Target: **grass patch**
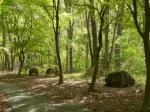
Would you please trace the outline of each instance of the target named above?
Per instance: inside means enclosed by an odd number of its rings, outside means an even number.
[[[84,73],[73,73],[71,74],[64,74],[64,79],[67,80],[71,79],[74,80],[80,80],[89,79],[87,76],[86,78]]]
[[[133,75],[133,77],[135,80],[136,81],[135,86],[140,88],[144,88],[146,80],[146,77],[144,75],[140,75],[136,76],[138,75]]]

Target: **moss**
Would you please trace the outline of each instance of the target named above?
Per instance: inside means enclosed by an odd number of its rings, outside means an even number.
[[[39,75],[39,72],[37,68],[32,68],[30,69],[29,70],[29,75],[32,76]]]

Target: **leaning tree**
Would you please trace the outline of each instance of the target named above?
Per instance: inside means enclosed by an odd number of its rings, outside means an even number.
[[[150,22],[150,11],[149,0],[144,0],[144,11],[143,24],[144,22],[143,26],[144,30],[142,30],[142,28],[140,26],[138,19],[138,4],[137,6],[138,0],[132,0],[132,4],[133,8],[129,5],[128,6],[132,14],[134,21],[136,29],[143,41],[144,47],[145,58],[146,68],[146,79],[145,92],[144,96],[143,103],[141,110],[141,112],[150,112],[150,42],[149,38],[150,24],[149,26]]]

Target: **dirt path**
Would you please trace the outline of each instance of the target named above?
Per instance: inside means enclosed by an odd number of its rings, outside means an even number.
[[[47,97],[43,95],[29,91],[29,90],[22,88],[18,86],[14,83],[5,82],[1,82],[0,85],[0,90],[1,92],[5,92],[8,96],[8,101],[11,103],[12,107],[7,109],[7,112],[89,112],[89,111],[84,104],[79,103],[73,104],[65,104],[63,103],[57,104],[52,101],[49,101]]]

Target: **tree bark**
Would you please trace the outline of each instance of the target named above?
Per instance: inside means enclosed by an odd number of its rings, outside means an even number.
[[[93,50],[93,55],[92,59],[93,57],[92,62],[92,68],[94,65],[94,63],[96,63],[97,58],[96,60],[97,56],[96,58],[97,54],[97,27],[95,17],[95,9],[91,8],[90,9],[91,23],[92,39],[92,44],[93,42],[92,46],[93,45],[92,49],[93,48],[92,52]],[[94,6],[94,0],[90,0],[90,3],[93,8]]]
[[[109,54],[109,58],[108,61],[109,59],[108,63],[108,67],[109,69],[112,58],[115,46],[116,35],[117,29],[117,22],[115,22],[114,30],[113,33],[112,42],[111,49]]]
[[[93,61],[94,61],[93,65],[94,64],[93,68],[94,68],[92,79],[89,87],[89,92],[94,92],[95,88],[94,88],[96,81],[98,72],[99,64],[99,56],[102,46],[103,32],[104,22],[104,18],[106,14],[107,8],[106,6],[102,11],[103,12],[99,13],[100,26],[99,30],[98,39],[98,45],[96,44],[95,54],[96,54]]]
[[[73,32],[73,28],[74,24],[73,26],[74,22],[73,24],[70,20],[68,30],[68,38],[70,42],[69,49],[69,54],[70,58],[69,65],[69,73],[72,73],[73,71],[73,53],[72,44]]]
[[[7,37],[6,36],[6,30],[5,32],[6,28],[6,27],[4,23],[5,23],[5,18],[2,14],[1,19],[3,21],[2,24],[2,47],[6,48]],[[4,70],[10,70],[10,61],[9,52],[4,50],[3,49],[4,53],[4,58],[5,56],[4,60],[4,64],[3,62],[4,66],[3,64]]]
[[[144,46],[145,59],[146,67],[146,80],[145,91],[144,95],[143,104],[141,107],[141,112],[150,112],[150,49],[149,34],[150,24],[149,26],[150,21],[149,16],[150,18],[149,8],[150,10],[149,1],[150,0],[144,0],[144,21],[143,19],[144,23],[144,31],[142,31],[140,26],[139,24],[137,10],[137,0],[132,0],[133,4],[132,3],[133,7],[133,10],[129,4],[128,6],[131,11],[134,21],[135,26],[137,30],[137,31],[143,40]]]
[[[72,73],[73,71],[73,50],[71,42],[72,43],[73,34],[73,30],[74,24],[73,20],[70,20],[69,23],[67,31],[68,35],[69,45],[67,42],[66,49],[66,72]],[[72,6],[71,8],[72,5],[72,2],[68,0],[64,0],[65,5],[66,9],[66,10],[67,13],[71,13]]]
[[[149,0],[144,0],[144,8],[145,14],[144,12],[145,16],[144,14],[145,21],[144,30],[143,37],[144,49],[145,55],[146,71],[146,80],[145,91],[143,103],[141,110],[141,112],[150,112],[150,47],[149,34],[150,24],[149,26],[150,21],[149,16],[150,18],[149,8],[150,10],[149,4]]]
[[[21,75],[22,70],[24,66],[25,59],[25,55],[23,50],[21,50],[18,56],[19,58],[20,65],[19,68],[18,75]]]
[[[145,91],[143,103],[141,110],[141,112],[150,112],[150,48],[149,41],[146,41],[147,39],[142,40],[144,41],[144,48],[145,56],[146,70],[146,82]],[[145,38],[149,38],[148,34],[147,36],[143,37]]]
[[[59,68],[59,84],[62,84],[63,82],[63,74],[61,61],[60,54],[59,40],[59,12],[60,4],[60,0],[57,0],[56,10],[56,14],[55,19],[56,17],[56,25],[55,38],[56,50],[56,54]]]
[[[94,89],[96,81],[98,72],[99,62],[99,56],[100,50],[97,50],[97,54],[95,60],[94,59],[95,62],[93,67],[94,69],[91,82],[89,88],[88,92],[89,91],[90,92],[94,92],[95,91],[95,87]]]
[[[118,71],[120,70],[120,65],[121,67],[120,60],[121,62],[120,57],[120,45],[116,43],[115,46],[115,70]]]
[[[121,53],[121,49],[120,44],[115,44],[115,67],[116,71],[120,70],[121,68],[121,58],[120,60],[121,56],[120,58]],[[121,18],[117,20],[117,38],[119,38],[122,34],[123,29],[122,20],[123,22],[122,18]],[[124,4],[119,6],[118,7],[118,12],[123,12],[124,10]]]
[[[68,43],[66,46],[66,68],[65,72],[68,73],[68,65],[69,59],[68,52],[69,54],[68,47]]]
[[[90,17],[91,19],[90,14],[91,13],[87,12],[87,9],[85,13],[86,13],[85,17],[86,15],[86,25],[87,31],[88,43],[90,55],[91,61],[91,68],[93,65],[93,51],[91,37],[90,24]]]
[[[109,63],[109,59],[108,61],[109,57],[109,38],[108,40],[109,36],[109,27],[108,25],[105,29],[105,33],[104,31],[105,37],[105,47],[104,60],[103,67],[105,71],[106,75],[109,70],[109,65],[108,67]],[[108,22],[106,23],[109,23],[109,20],[107,20]],[[109,14],[109,13],[108,12],[108,14]],[[108,17],[107,16],[107,18],[108,18]]]

